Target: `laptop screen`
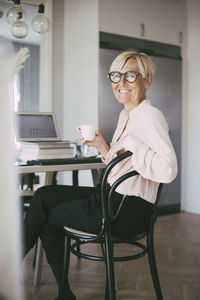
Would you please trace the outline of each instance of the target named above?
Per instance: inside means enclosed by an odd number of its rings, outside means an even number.
[[[31,113],[19,112],[15,114],[16,132],[16,137],[18,141],[55,141],[59,140],[59,136],[58,129],[56,124],[55,117],[53,113]]]

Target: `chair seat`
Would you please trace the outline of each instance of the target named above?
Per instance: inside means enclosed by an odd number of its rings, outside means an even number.
[[[66,230],[71,233],[74,234],[86,236],[92,237],[96,237],[98,235],[90,233],[81,231],[67,227],[65,225],[64,230]]]
[[[127,237],[129,236],[118,236],[112,235],[112,239],[114,243],[121,243],[125,242],[125,243],[129,242],[133,242],[141,239],[145,237],[146,235],[146,233],[144,231],[143,233],[137,234],[138,235]],[[86,237],[97,237],[97,234],[90,233],[82,231],[77,230],[69,227],[64,226],[63,228],[69,233],[77,235],[80,235]]]

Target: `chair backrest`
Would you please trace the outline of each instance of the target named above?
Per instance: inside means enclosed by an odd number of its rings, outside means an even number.
[[[103,217],[105,220],[106,218],[109,223],[112,222],[113,218],[112,199],[114,192],[119,185],[124,181],[131,177],[135,176],[139,174],[137,171],[131,171],[123,175],[116,180],[110,188],[109,193],[107,193],[107,180],[111,170],[113,169],[113,167],[124,159],[129,157],[133,154],[131,151],[127,151],[119,155],[110,162],[103,171],[101,177],[101,197],[102,211]],[[151,221],[155,222],[157,215],[157,207],[160,197],[161,192],[163,185],[161,182],[159,185],[156,201],[153,207],[153,212],[152,216],[153,220]]]
[[[150,224],[149,229],[149,233],[152,234],[153,234],[154,229],[154,225],[157,219],[157,207],[159,202],[162,189],[164,184],[162,183],[160,183],[158,188],[157,197],[155,202],[153,208]]]
[[[101,181],[101,196],[102,212],[103,218],[108,219],[109,223],[112,222],[113,218],[112,202],[111,200],[114,192],[118,186],[120,184],[127,179],[131,177],[140,174],[136,171],[132,171],[127,173],[123,175],[114,182],[110,189],[109,194],[107,192],[107,180],[111,170],[113,169],[113,167],[124,159],[129,157],[133,154],[131,151],[127,151],[119,155],[110,162],[103,171],[102,173],[100,183]]]

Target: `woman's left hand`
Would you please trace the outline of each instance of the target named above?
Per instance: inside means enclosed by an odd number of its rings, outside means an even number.
[[[115,156],[120,154],[126,151],[124,147],[123,148],[123,143],[126,137],[124,137],[118,141],[112,146],[111,147],[107,155],[107,162],[111,161]]]

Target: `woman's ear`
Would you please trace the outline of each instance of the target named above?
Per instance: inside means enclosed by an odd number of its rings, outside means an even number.
[[[150,76],[146,78],[145,81],[145,88],[146,90],[151,86],[152,82],[152,76]]]

